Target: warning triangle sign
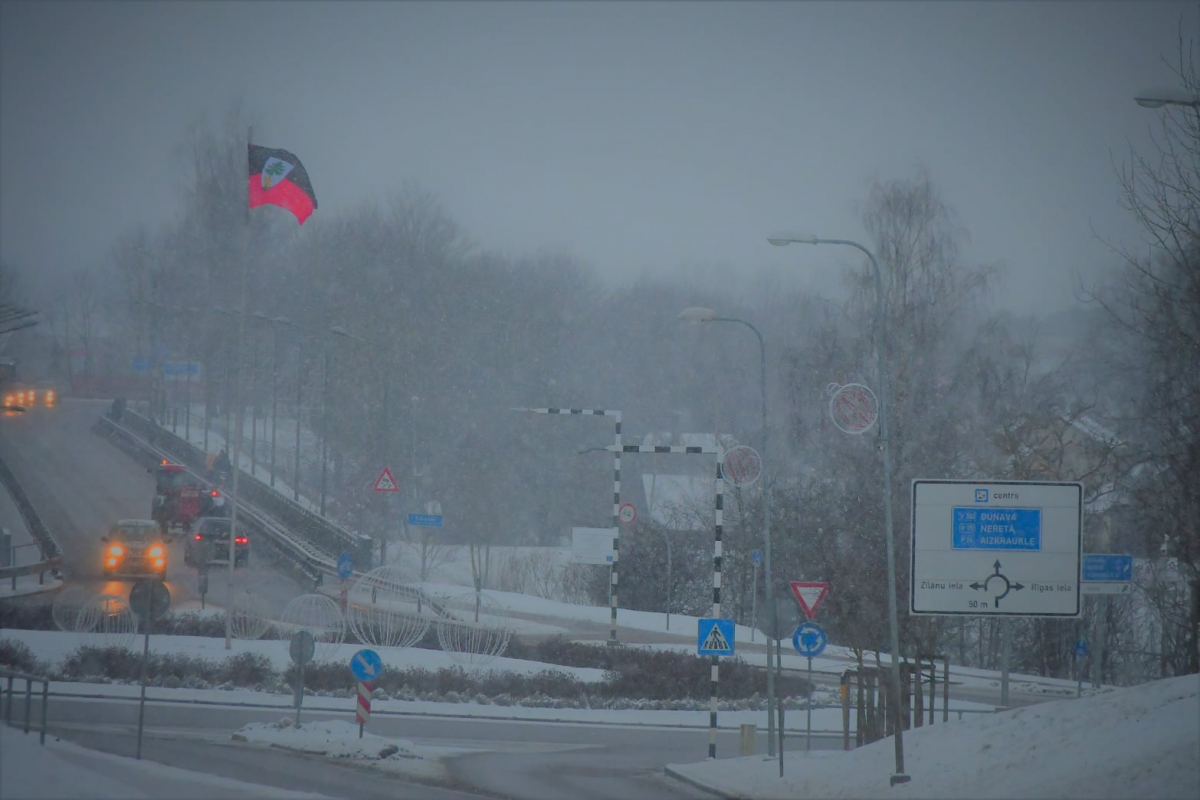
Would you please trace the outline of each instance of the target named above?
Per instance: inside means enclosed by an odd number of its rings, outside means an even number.
[[[384,468],[374,483],[373,488],[373,492],[390,493],[394,493],[399,492],[399,488],[395,480],[393,475],[388,467]]]
[[[730,646],[723,634],[718,626],[714,625],[709,634],[706,638],[701,648],[703,650],[729,650]]]
[[[791,589],[797,601],[805,613],[808,619],[812,619],[829,589],[829,584],[825,582],[801,582],[795,581],[790,583]]]

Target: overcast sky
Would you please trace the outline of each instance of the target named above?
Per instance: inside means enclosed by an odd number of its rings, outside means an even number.
[[[172,160],[190,122],[205,116],[213,125],[239,96],[252,111],[257,143],[293,150],[306,165],[320,202],[319,215],[338,215],[413,178],[435,193],[480,246],[516,254],[547,248],[568,251],[617,281],[692,265],[726,265],[732,274],[761,267],[795,269],[797,284],[853,259],[830,248],[771,248],[764,236],[782,228],[834,237],[865,237],[856,205],[865,198],[869,179],[909,177],[924,162],[971,238],[965,255],[972,261],[1002,262],[1009,269],[1000,304],[1042,313],[1070,302],[1072,269],[1090,273],[1115,261],[1091,229],[1138,248],[1139,230],[1119,207],[1111,157],[1124,158],[1129,143],[1144,147],[1157,114],[1131,102],[1135,90],[1174,83],[1161,57],[1176,55],[1181,16],[1188,37],[1197,30],[1195,5],[1185,3],[781,2],[289,3],[283,2],[23,3],[2,0],[0,18],[0,258],[30,272],[101,261],[117,235],[141,223],[156,224],[175,208],[182,171]]]

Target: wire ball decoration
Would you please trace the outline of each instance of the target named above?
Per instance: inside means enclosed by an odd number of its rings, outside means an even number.
[[[345,641],[346,621],[341,609],[336,601],[324,595],[315,593],[298,596],[288,603],[276,625],[279,637],[285,641],[301,630],[307,630],[312,636],[316,645],[315,660],[328,661],[336,658],[340,645]]]
[[[230,627],[232,636],[239,639],[253,640],[262,638],[270,626],[270,610],[268,605],[260,596],[253,594],[247,590],[234,601],[230,610]]]
[[[396,565],[385,565],[371,570],[358,579],[347,592],[347,616],[352,631],[362,643],[380,647],[409,647],[422,640],[429,627],[432,614],[436,613],[435,605],[408,571]]]
[[[472,591],[445,599],[441,604],[444,615],[438,619],[436,631],[440,645],[453,661],[462,665],[479,666],[489,663],[504,653],[513,633],[507,609],[489,595]]]
[[[128,649],[134,644],[138,627],[137,618],[127,600],[116,595],[108,594],[101,594],[94,597],[81,607],[76,619],[75,630],[85,635],[85,644],[100,647],[118,647]]]
[[[69,632],[78,632],[77,625],[80,611],[95,595],[87,589],[81,586],[70,586],[59,592],[54,601],[51,609],[53,621],[60,631]]]

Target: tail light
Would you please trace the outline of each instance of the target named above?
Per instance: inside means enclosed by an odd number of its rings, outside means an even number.
[[[202,534],[197,533],[199,534],[195,534],[194,539],[196,541],[201,541],[203,537],[202,538]]]
[[[248,544],[248,537],[243,536],[235,537],[235,544]]]
[[[211,492],[211,496],[214,497],[218,497],[219,495],[219,491],[217,490],[212,490]]]

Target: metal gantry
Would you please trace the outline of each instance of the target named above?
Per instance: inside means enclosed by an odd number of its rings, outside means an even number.
[[[614,452],[614,476],[612,522],[613,542],[613,558],[610,585],[610,636],[608,644],[612,646],[618,645],[617,622],[619,571],[619,524],[621,455],[621,411],[612,409],[564,408],[535,408],[520,407],[510,409],[514,411],[563,416],[600,416],[613,418],[615,427],[614,446],[605,449]]]

